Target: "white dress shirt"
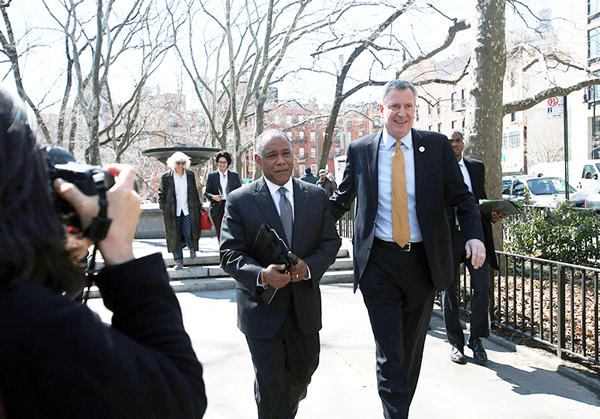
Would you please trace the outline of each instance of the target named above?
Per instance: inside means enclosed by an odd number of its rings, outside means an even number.
[[[226,199],[227,195],[228,170],[227,172],[227,169],[224,173],[219,170],[218,173],[219,173],[219,177],[221,189],[221,195],[222,199]]]
[[[378,151],[378,201],[375,236],[384,241],[393,242],[392,203],[392,156],[396,146],[396,140],[384,128]],[[402,149],[404,156],[406,179],[410,233],[411,235],[410,242],[422,242],[422,237],[417,218],[416,209],[416,197],[414,151],[414,147],[412,139],[412,130],[407,135],[400,140],[402,144]]]
[[[183,210],[184,215],[189,215],[188,199],[187,182],[187,177],[185,169],[181,177],[175,170],[173,175],[174,180],[176,200],[177,205],[176,210],[176,216],[180,216]]]
[[[279,215],[281,215],[281,211],[279,201],[280,203],[280,197],[279,188],[281,187],[268,180],[266,177],[264,178]],[[293,184],[291,176],[287,183],[282,186],[286,189],[286,197],[291,204],[292,212],[292,217],[294,217],[294,209],[293,188]]]

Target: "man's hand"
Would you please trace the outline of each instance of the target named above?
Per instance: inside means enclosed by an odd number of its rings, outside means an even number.
[[[495,212],[491,212],[491,221],[495,223],[496,222],[503,220],[505,217],[505,215],[501,213]]]
[[[486,257],[486,250],[484,244],[478,239],[471,239],[466,242],[465,247],[466,253],[466,257],[471,259],[472,266],[476,269],[482,266],[485,261]]]
[[[295,259],[294,263],[290,270],[291,282],[297,282],[301,281],[308,276],[308,268],[305,262],[301,259],[294,255]]]
[[[263,269],[262,274],[262,280],[276,289],[279,289],[285,286],[290,282],[291,278],[289,273],[281,273],[281,271],[285,269],[285,265],[277,265],[273,264]]]
[[[220,195],[212,195],[212,200],[216,202],[220,202],[222,200],[222,196]]]

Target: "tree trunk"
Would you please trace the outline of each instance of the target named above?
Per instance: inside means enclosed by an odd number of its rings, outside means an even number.
[[[501,195],[501,157],[503,106],[503,83],[506,66],[505,31],[505,8],[506,0],[478,0],[475,13],[471,27],[474,31],[471,59],[470,84],[470,93],[466,111],[466,124],[467,154],[484,162],[486,169],[486,190],[490,199],[499,199]],[[502,238],[498,228],[495,235],[500,236],[495,239]],[[494,240],[499,244],[502,240]]]

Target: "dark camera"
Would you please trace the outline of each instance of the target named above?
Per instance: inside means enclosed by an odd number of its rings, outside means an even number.
[[[110,189],[114,184],[114,177],[107,171],[99,167],[85,164],[77,163],[73,155],[66,150],[56,147],[47,147],[46,152],[50,181],[52,183],[55,179],[60,178],[73,184],[86,195],[91,196],[98,194],[98,187],[102,187],[106,190]],[[64,222],[70,226],[81,228],[79,218],[70,204],[58,196],[55,202],[57,211]]]

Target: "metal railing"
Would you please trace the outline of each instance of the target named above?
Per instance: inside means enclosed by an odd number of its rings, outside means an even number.
[[[493,284],[493,296],[490,311],[493,322],[499,326],[512,330],[546,344],[556,349],[557,355],[562,358],[564,353],[599,364],[599,283],[600,269],[552,261],[497,251],[500,270],[495,273]]]
[[[496,251],[500,270],[491,273],[491,283],[490,314],[493,324],[531,338],[555,349],[558,356],[562,358],[566,354],[600,365],[599,334],[599,321],[600,269],[570,264]],[[468,270],[462,265],[459,289],[459,302],[461,309],[469,311],[472,294]],[[342,237],[351,238],[353,231],[354,207],[338,221],[338,231]]]

